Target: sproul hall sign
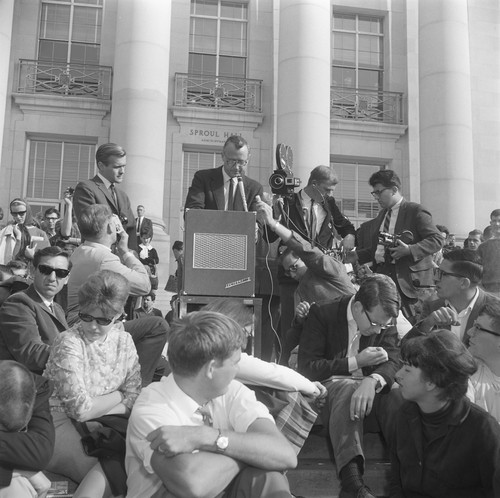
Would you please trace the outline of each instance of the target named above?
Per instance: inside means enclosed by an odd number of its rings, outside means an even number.
[[[188,135],[193,138],[195,138],[204,143],[217,143],[224,144],[227,139],[228,138],[233,135],[242,136],[242,133],[238,131],[230,131],[218,130],[196,127],[198,128],[188,128]]]

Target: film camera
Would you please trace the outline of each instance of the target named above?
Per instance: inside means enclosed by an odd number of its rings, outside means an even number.
[[[299,186],[301,182],[300,178],[295,178],[292,171],[293,159],[293,153],[292,148],[284,144],[278,144],[276,148],[276,156],[277,168],[269,178],[269,184],[271,187],[272,193],[278,195],[286,197],[291,197],[295,188]]]
[[[408,230],[404,230],[404,231],[398,234],[392,234],[385,232],[379,232],[378,239],[378,243],[386,247],[386,248],[393,247],[397,247],[397,241],[400,240],[405,244],[409,244],[413,242],[414,236],[412,232]]]

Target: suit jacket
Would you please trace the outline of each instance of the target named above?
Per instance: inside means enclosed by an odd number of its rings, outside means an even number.
[[[337,232],[342,238],[350,234],[355,235],[355,227],[346,216],[343,215],[338,207],[334,198],[329,197],[323,207],[327,214],[319,232],[314,241],[317,246],[322,249],[331,249],[333,244],[334,239]],[[294,193],[292,199],[285,199],[284,203],[281,223],[291,230],[297,233],[306,240],[310,241],[311,235],[305,222],[304,217],[301,200],[299,193]]]
[[[128,222],[124,227],[129,236],[128,244],[130,249],[137,250],[137,238],[135,230],[135,218],[131,208],[130,201],[126,193],[115,187],[116,194],[118,199],[119,209],[111,194],[97,174],[94,178],[82,181],[78,183],[75,189],[73,200],[73,206],[77,219],[80,219],[81,212],[85,207],[95,204],[103,204],[109,206],[113,214],[120,215],[127,217]]]
[[[349,335],[347,319],[347,307],[352,296],[348,295],[337,299],[331,302],[319,305],[315,304],[311,307],[300,338],[298,360],[298,368],[300,372],[312,381],[322,381],[333,375],[349,376],[348,361]],[[359,349],[361,351],[368,347],[383,347],[387,352],[389,358],[387,362],[376,366],[362,368],[365,376],[374,373],[380,374],[387,383],[383,391],[390,389],[394,381],[394,377],[400,366],[398,342],[398,336],[396,327],[391,327],[378,334],[367,336],[361,335]]]
[[[110,270],[121,274],[130,282],[130,294],[134,296],[147,295],[151,289],[151,285],[149,276],[143,264],[129,252],[122,262],[118,256],[112,253],[110,249],[103,245],[97,243],[86,241],[77,248],[71,256],[72,268],[67,284],[68,292],[67,320],[72,326],[78,319],[77,315],[79,310],[78,297],[78,290],[91,274],[100,270]]]
[[[420,329],[420,325],[423,319],[424,319],[432,313],[442,307],[446,307],[446,303],[444,299],[438,299],[431,301],[426,301],[423,306],[421,320],[405,335],[404,340],[405,340],[425,334]],[[473,325],[479,314],[479,312],[484,305],[487,294],[484,290],[478,287],[479,294],[475,303],[467,320],[466,331],[470,329]],[[469,345],[469,337],[466,332],[462,339],[467,348]],[[450,327],[440,327],[438,328],[446,328],[450,331]]]
[[[195,209],[224,210],[225,201],[224,194],[224,179],[221,167],[212,169],[200,170],[195,173],[193,180],[188,192],[185,204],[185,209]],[[260,183],[246,176],[242,176],[245,193],[248,209],[250,211],[254,210],[255,199],[256,195],[262,196],[263,192],[263,188]],[[238,189],[234,198],[234,211],[244,211],[243,203]]]
[[[433,285],[433,268],[432,255],[443,247],[444,241],[439,231],[433,223],[431,214],[419,204],[403,200],[400,206],[398,216],[396,221],[394,233],[398,234],[405,230],[411,231],[414,237],[413,243],[409,244],[411,255],[400,259],[395,262],[395,269],[400,290],[409,298],[417,298],[416,287]],[[378,232],[388,210],[382,209],[379,213],[372,224],[367,227],[369,238],[365,235],[362,237],[358,236],[358,243],[366,245],[357,247],[357,253],[360,264],[372,262],[374,270],[381,272],[375,261],[375,254],[378,243]]]
[[[0,488],[10,486],[13,469],[25,469],[35,471],[44,470],[51,458],[53,453],[55,438],[55,431],[50,411],[49,400],[52,390],[47,380],[35,374],[36,394],[35,401],[32,415],[25,432],[12,432],[0,431]]]
[[[69,328],[63,310],[57,303],[53,303],[54,313],[45,305],[32,284],[28,289],[13,294],[6,300],[0,309],[0,360],[7,359],[12,359],[24,364],[27,368],[40,375],[43,371],[50,352],[50,346],[58,335]]]
[[[145,236],[151,238],[153,237],[153,224],[151,219],[144,217],[142,221],[142,223],[140,227],[140,236]],[[135,225],[137,228],[137,219],[139,218],[135,218]],[[139,244],[140,243],[140,239],[139,238],[138,243]]]

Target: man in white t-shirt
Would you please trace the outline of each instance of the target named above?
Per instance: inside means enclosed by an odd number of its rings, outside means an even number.
[[[144,389],[135,404],[128,424],[126,461],[128,498],[197,496],[201,494],[208,496],[216,496],[225,491],[224,497],[232,497],[242,491],[245,496],[274,497],[291,497],[287,480],[281,471],[295,467],[297,462],[294,450],[277,428],[266,407],[257,401],[253,392],[234,379],[245,338],[242,330],[233,320],[219,313],[201,311],[189,314],[178,322],[169,336],[168,358],[172,371],[171,375]]]

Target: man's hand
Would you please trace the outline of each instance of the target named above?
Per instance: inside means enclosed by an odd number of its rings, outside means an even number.
[[[394,260],[398,260],[402,258],[407,256],[411,256],[409,245],[406,244],[402,241],[398,239],[396,243],[397,243],[397,247],[390,247],[389,250],[391,256]]]
[[[423,320],[420,326],[423,332],[429,332],[432,328],[436,326],[441,327],[445,326],[460,325],[456,311],[448,307],[442,307],[437,310],[433,312]]]
[[[326,404],[328,392],[325,386],[318,381],[315,381],[314,383],[317,389],[317,391],[311,395],[304,395],[308,401],[312,404],[318,409],[320,409]]]
[[[350,409],[350,417],[352,421],[359,420],[363,420],[365,416],[369,415],[372,409],[375,394],[376,380],[371,377],[365,377],[353,394],[351,398]]]
[[[65,189],[63,196],[63,201],[66,205],[68,207],[72,207],[73,203],[73,194],[70,189],[69,187]]]
[[[272,207],[262,200],[258,194],[255,198],[255,207],[257,210],[257,219],[263,223],[270,225],[274,224],[273,212]]]
[[[307,316],[308,316],[310,308],[311,305],[307,302],[305,301],[301,301],[297,306],[295,310],[295,318],[298,323],[303,323]]]
[[[388,361],[388,355],[384,348],[380,347],[367,347],[355,356],[357,363],[358,367],[361,368],[368,366],[375,366]]]
[[[29,247],[28,245],[25,249],[25,257],[31,260],[33,259],[37,248],[37,242],[31,241]]]
[[[355,236],[351,234],[347,234],[343,239],[341,243],[341,247],[343,251],[348,253],[354,249],[355,243]]]
[[[183,453],[191,453],[204,445],[211,444],[206,441],[216,442],[218,431],[217,430],[204,425],[200,426],[162,426],[148,434],[147,439],[151,443],[150,447],[154,450],[158,451],[168,457],[171,457]],[[211,433],[207,434],[208,430]]]

